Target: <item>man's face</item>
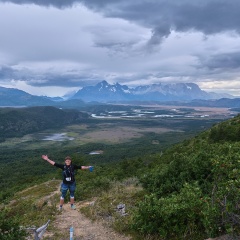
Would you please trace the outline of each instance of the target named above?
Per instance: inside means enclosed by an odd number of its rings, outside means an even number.
[[[70,159],[66,159],[65,162],[65,163],[67,166],[71,165],[71,160]]]

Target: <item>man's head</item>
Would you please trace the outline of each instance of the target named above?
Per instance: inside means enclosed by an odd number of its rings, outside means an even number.
[[[67,165],[71,165],[72,159],[71,161],[71,157],[67,156],[66,158],[65,156],[65,164]]]

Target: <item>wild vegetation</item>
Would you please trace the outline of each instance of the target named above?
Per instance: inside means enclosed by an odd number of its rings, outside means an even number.
[[[186,141],[167,150],[154,164],[153,168],[149,172],[140,178],[144,188],[149,191],[144,200],[139,203],[139,207],[134,216],[133,225],[135,229],[145,234],[149,233],[158,235],[165,239],[203,239],[209,237],[214,237],[226,233],[239,234],[240,228],[240,209],[239,204],[240,190],[239,192],[240,160],[239,149],[240,145],[238,141],[224,141],[220,133],[225,125],[231,125],[239,121],[239,116],[237,118],[226,123],[220,124],[208,131],[201,134],[193,139]],[[231,129],[236,131],[238,126],[236,126]]]
[[[0,129],[1,133],[0,138],[0,142],[5,141],[5,138],[14,137],[20,137],[26,134],[31,133],[50,128],[54,128],[61,127],[68,124],[79,123],[84,119],[88,119],[88,115],[75,110],[61,110],[54,107],[31,107],[29,108],[0,108]]]
[[[134,239],[203,239],[227,234],[240,235],[240,190],[240,185],[239,181],[240,171],[239,137],[240,115],[235,118],[218,123],[209,128],[214,122],[200,120],[184,122],[165,121],[167,125],[176,124],[184,132],[150,133],[145,133],[142,137],[126,142],[116,144],[102,143],[90,143],[77,146],[71,146],[60,144],[30,149],[25,147],[12,151],[6,148],[1,148],[0,165],[1,163],[0,180],[2,209],[0,219],[1,231],[6,233],[8,228],[4,223],[3,219],[9,216],[20,236],[25,234],[18,227],[20,223],[26,226],[32,223],[45,224],[47,217],[54,219],[55,210],[54,203],[49,207],[46,200],[36,203],[37,196],[49,195],[57,185],[45,187],[40,184],[55,179],[61,179],[61,171],[48,165],[39,157],[43,154],[47,154],[58,162],[63,162],[63,156],[71,155],[75,163],[81,165],[95,165],[94,173],[78,172],[76,177],[79,184],[76,195],[77,201],[96,198],[95,205],[84,208],[83,212],[88,216],[94,219],[104,219],[120,232],[130,233]],[[20,191],[38,184],[38,189],[30,192],[36,200],[21,201]],[[127,215],[123,217],[116,214],[114,209],[119,202],[124,202],[127,207]],[[101,149],[105,153],[100,155],[88,155],[94,149]],[[149,121],[144,120],[139,126],[151,125]],[[200,122],[205,128],[198,127]],[[12,239],[9,231],[9,239]],[[10,201],[15,199],[15,203]],[[44,213],[46,218],[42,218]],[[13,204],[8,208],[9,204]]]

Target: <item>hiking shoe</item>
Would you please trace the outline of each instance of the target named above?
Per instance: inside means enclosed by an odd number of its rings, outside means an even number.
[[[72,203],[71,208],[72,210],[76,210],[76,206],[73,204]]]
[[[62,206],[60,206],[58,210],[61,211],[63,210]]]

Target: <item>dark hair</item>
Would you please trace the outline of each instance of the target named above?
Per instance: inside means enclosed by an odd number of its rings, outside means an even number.
[[[71,160],[72,161],[71,157],[70,156],[66,156],[65,159],[66,160]]]

